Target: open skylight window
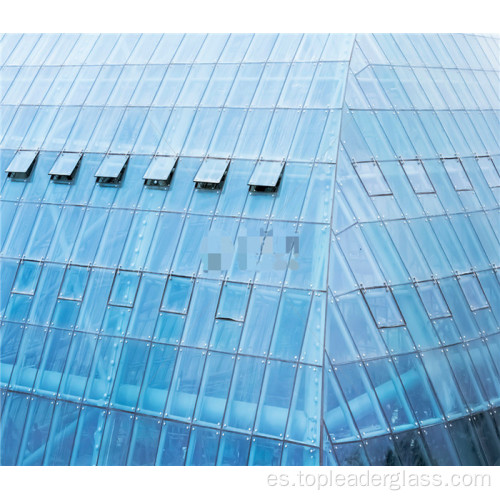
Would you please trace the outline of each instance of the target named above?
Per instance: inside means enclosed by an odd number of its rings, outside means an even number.
[[[79,153],[62,153],[57,159],[49,174],[51,176],[51,180],[56,181],[71,181],[73,178],[80,164],[82,155]]]
[[[16,179],[27,179],[30,175],[36,163],[38,156],[38,151],[19,151],[14,157],[10,164],[6,170],[7,176]]]
[[[143,177],[145,185],[162,187],[170,184],[177,162],[177,157],[154,157],[148,169]]]
[[[206,188],[217,189],[222,187],[226,176],[230,161],[226,159],[220,159],[207,158],[203,162],[194,179],[197,188]]]
[[[98,170],[95,175],[97,182],[103,184],[116,184],[120,183],[128,161],[128,156],[120,155],[110,155],[105,157]]]
[[[266,191],[273,192],[277,190],[279,186],[285,164],[284,162],[263,161],[259,161],[256,165],[248,183],[251,191]]]

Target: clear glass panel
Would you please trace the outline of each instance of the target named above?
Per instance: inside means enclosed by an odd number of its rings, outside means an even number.
[[[136,409],[150,348],[150,344],[142,341],[129,340],[125,340],[119,363],[112,395],[110,405],[120,409],[132,410]]]
[[[7,387],[15,364],[20,344],[24,330],[24,325],[9,323],[5,323],[0,326],[0,385],[3,387]]]
[[[280,178],[285,164],[281,162],[259,161],[256,166],[248,183],[250,186],[263,187],[276,187],[277,184]]]
[[[140,278],[140,273],[129,272],[125,271],[117,271],[115,277],[109,303],[114,305],[118,305],[132,307],[134,303]]]
[[[82,407],[76,433],[70,465],[86,465],[84,466],[96,465],[100,448],[106,416],[106,411],[95,407],[87,406]]]
[[[363,293],[378,328],[382,328],[404,326],[405,323],[403,319],[390,289],[388,288],[374,288],[363,291]]]
[[[68,331],[62,330],[50,329],[47,335],[43,353],[34,387],[37,393],[42,395],[55,396],[58,391],[70,345],[72,338],[72,333]]]
[[[416,427],[418,423],[415,418],[411,409],[404,389],[397,373],[390,359],[383,359],[367,362],[365,365],[368,373],[376,392],[385,416],[392,430],[397,431],[405,430],[412,427]]]
[[[167,181],[169,178],[177,162],[177,157],[154,157],[151,163],[143,178],[146,180],[161,181]]]
[[[236,321],[244,321],[250,292],[250,288],[248,285],[227,282],[223,285],[216,316],[217,318],[226,319],[230,319]]]
[[[270,439],[262,438],[252,438],[252,443],[248,461],[248,465],[255,466],[275,466],[280,465],[282,450],[282,442]]]
[[[230,432],[223,432],[221,436],[217,461],[217,465],[222,465],[243,466],[247,464],[250,445],[250,437],[243,435]]]
[[[82,305],[79,317],[77,322],[76,329],[79,330],[97,333],[101,326],[113,280],[114,271],[102,269],[93,268],[90,277]]]
[[[146,339],[151,339],[153,336],[161,302],[162,296],[165,286],[166,277],[164,276],[144,273],[142,277],[137,294],[135,304],[127,333],[127,337],[132,337]]]
[[[54,401],[40,398],[32,398],[26,420],[24,426],[25,427],[23,439],[19,452],[17,464],[26,466],[29,465],[34,466],[42,464],[44,454],[51,421],[54,408]]]
[[[163,415],[164,408],[166,402],[177,354],[177,348],[168,345],[152,344],[151,350],[143,380],[137,410],[144,413],[148,413],[159,416]]]
[[[42,352],[44,345],[47,331],[41,327],[27,326],[25,329],[11,377],[9,387],[30,392],[31,392],[40,363]]]
[[[159,440],[162,427],[161,421],[153,418],[144,417],[140,416],[136,416],[128,454],[127,465],[142,466],[150,466],[155,464]]]
[[[116,411],[109,411],[106,422],[99,454],[98,465],[106,465],[111,466],[126,465],[126,461],[129,449],[129,444],[131,436],[134,416],[129,414]]]
[[[215,465],[219,440],[219,431],[201,427],[192,427],[190,436],[189,445],[186,458],[186,465],[197,466],[204,466]]]
[[[40,263],[32,261],[26,261],[24,260],[20,262],[17,273],[12,292],[33,294],[36,288],[42,267]]]
[[[34,162],[38,155],[38,151],[19,151],[14,158],[5,171],[9,173],[22,174],[27,174]]]
[[[470,358],[464,345],[456,345],[447,349],[446,356],[450,364],[461,392],[467,404],[471,411],[478,411],[485,410],[488,404],[487,399],[481,389],[480,384]]]
[[[188,307],[194,282],[192,279],[179,277],[175,276],[171,276],[168,281],[164,297],[162,303],[161,310],[186,314]]]
[[[255,285],[251,295],[246,319],[239,351],[246,354],[266,356],[269,351],[271,336],[280,298],[280,290],[275,288],[260,286]],[[257,330],[260,335],[254,335]]]
[[[253,429],[255,416],[260,395],[265,366],[265,360],[251,357],[242,356],[238,356],[235,366],[235,371],[233,377],[224,420],[223,428],[232,428],[250,433]]]
[[[216,320],[213,329],[209,346],[213,350],[232,353],[236,353],[239,345],[244,324],[230,320],[225,320]]]
[[[107,405],[109,402],[118,365],[123,345],[123,340],[117,338],[107,337],[99,337],[98,339],[93,361],[89,376],[88,382],[86,387],[84,400],[96,404],[103,405]]]
[[[417,290],[431,320],[432,319],[452,316],[450,312],[438,285],[437,282],[419,282],[417,288]]]
[[[254,432],[261,434],[279,437],[283,437],[288,417],[293,388],[297,367],[295,364],[278,361],[267,361],[266,371],[262,387],[262,393],[260,399],[255,425]]]
[[[475,275],[470,274],[468,275],[462,275],[458,277],[458,281],[467,300],[472,311],[488,307],[489,304],[485,296],[477,278]]]
[[[207,280],[197,280],[190,306],[190,310],[187,319],[183,338],[181,344],[188,345],[199,347],[208,347],[211,332],[220,292],[220,283]]]
[[[165,416],[187,421],[190,421],[193,415],[206,357],[206,351],[202,351],[197,349],[188,349],[184,348],[180,349],[172,382],[172,386],[169,395],[165,411]]]
[[[184,465],[189,437],[190,430],[190,426],[178,422],[170,421],[163,421],[163,427],[159,444],[156,465]]]
[[[59,390],[59,394],[65,398],[70,400],[81,401],[83,396],[92,361],[97,340],[97,336],[81,333],[74,333],[72,342],[70,347]]]
[[[110,155],[105,157],[99,168],[95,174],[95,177],[100,178],[105,178],[116,179],[120,177],[127,161],[129,157],[117,155]]]
[[[290,409],[290,414],[285,438],[314,445],[318,445],[320,440],[320,420],[319,416],[321,413],[321,387],[322,385],[320,368],[304,365],[299,365],[298,371],[295,383],[295,388]]]
[[[353,421],[351,413],[333,372],[332,368],[328,364],[328,368],[324,373],[324,401],[323,412],[324,420],[330,439],[335,442],[340,442],[348,440],[360,439],[359,433]],[[325,360],[326,364],[329,361]]]
[[[63,401],[56,401],[55,408],[44,458],[43,465],[61,466],[65,466],[69,465],[78,420],[80,413],[80,406],[75,404]]]
[[[23,394],[7,393],[6,402],[2,414],[2,419],[0,422],[0,462],[2,466],[7,466],[16,465],[18,453],[24,430],[24,425],[28,408],[30,397]]]
[[[420,424],[430,424],[439,422],[443,417],[438,405],[424,369],[418,355],[412,354],[402,356],[394,357],[394,362],[403,385],[405,389],[414,412]]]
[[[200,423],[220,427],[222,423],[232,375],[235,361],[234,355],[213,352],[209,352],[207,356],[204,372],[197,401],[194,420]]]
[[[204,183],[219,184],[227,170],[229,164],[229,160],[206,159],[202,164],[195,177],[194,182]]]
[[[443,160],[443,164],[452,182],[454,187],[456,191],[465,190],[472,190],[473,188],[460,160],[458,159],[449,159]]]

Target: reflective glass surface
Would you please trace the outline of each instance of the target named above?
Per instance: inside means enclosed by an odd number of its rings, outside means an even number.
[[[438,34],[7,34],[0,37],[0,465],[498,465],[500,458],[499,418],[500,394],[500,250],[499,39],[494,35]]]

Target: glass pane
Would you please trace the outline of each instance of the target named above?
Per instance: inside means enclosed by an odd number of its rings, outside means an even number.
[[[59,293],[59,297],[69,299],[82,300],[90,272],[90,268],[71,265],[66,270],[60,292]]]
[[[110,405],[120,409],[130,410],[134,411],[136,407],[150,349],[150,344],[142,341],[129,340],[125,340],[116,376]]]
[[[0,464],[3,466],[9,466],[16,465],[19,448],[23,436],[24,428],[30,397],[24,394],[8,393],[7,394],[5,406],[2,413],[2,418],[0,422]]]
[[[162,427],[160,420],[140,416],[136,416],[128,454],[127,465],[142,466],[146,466],[155,465],[156,458],[160,435]]]
[[[193,427],[191,430],[189,445],[186,458],[186,465],[201,466],[215,465],[216,458],[219,440],[219,436],[220,432],[215,430],[201,427]]]
[[[38,155],[38,151],[21,151],[18,152],[5,171],[8,173],[17,174],[23,174],[28,175],[28,171],[32,168],[34,162]]]
[[[311,293],[302,291],[284,289],[282,296],[275,327],[269,355],[275,358],[293,361],[299,358],[304,336],[311,299]]]
[[[247,432],[251,432],[254,425],[254,421],[261,389],[265,366],[265,360],[250,357],[240,356],[236,359],[235,371],[233,377],[231,388],[224,420],[224,428],[232,428]]]
[[[374,288],[363,291],[363,293],[378,328],[382,328],[404,326],[405,323],[392,294],[389,288]]]
[[[80,161],[82,155],[79,153],[62,153],[58,158],[49,173],[49,175],[53,176],[57,176],[72,177]]]
[[[173,170],[177,162],[177,157],[154,157],[151,163],[143,178],[146,180],[159,181],[167,181],[172,173]]]
[[[415,414],[421,425],[425,423],[429,424],[438,422],[442,419],[442,415],[431,388],[426,374],[419,358],[413,354],[409,355],[395,357],[394,361],[402,383],[408,395],[409,400]]]
[[[473,190],[472,186],[460,160],[458,159],[447,159],[443,160],[443,164],[452,182],[454,187],[456,191],[465,190]]]
[[[248,465],[257,466],[275,466],[280,465],[282,449],[282,442],[263,438],[252,438],[252,443],[248,463]]]
[[[383,359],[367,362],[365,365],[368,373],[376,392],[386,419],[394,431],[399,431],[414,427],[418,425],[412,411],[411,411],[407,397],[397,373],[390,359]]]
[[[213,425],[220,427],[223,419],[230,384],[234,365],[234,355],[211,352],[208,354],[197,402],[194,421],[204,424]]]
[[[226,172],[229,165],[229,160],[206,159],[202,164],[195,177],[194,182],[204,183],[219,184],[224,176]]]
[[[184,465],[189,437],[190,426],[172,421],[164,421],[161,435],[156,464],[159,465]]]
[[[129,327],[127,332],[127,336],[132,336],[138,338],[152,338],[159,311],[162,296],[165,285],[165,277],[149,274],[143,274],[137,294],[135,306],[133,310]]]
[[[169,389],[175,362],[177,355],[177,349],[173,346],[157,344],[152,344],[150,354],[145,372],[138,404],[138,411],[145,413],[150,413],[158,416],[163,415],[165,405]]]
[[[88,466],[97,464],[97,460],[100,449],[101,440],[106,417],[106,411],[95,407],[87,406],[82,407],[76,433],[70,465],[83,465]]]
[[[41,263],[30,261],[23,261],[20,262],[17,273],[12,292],[33,294],[35,291],[42,267]]]
[[[206,352],[201,350],[184,348],[179,350],[179,354],[169,396],[166,407],[165,416],[190,421],[192,417],[197,397],[206,356]]]
[[[29,465],[33,466],[42,464],[44,454],[51,421],[54,408],[54,402],[47,399],[37,398],[32,398],[25,424],[25,428],[23,440],[20,449],[17,464],[26,466]]]
[[[264,161],[259,161],[256,166],[248,183],[250,186],[263,187],[276,187],[281,176],[284,167],[284,163]]]
[[[295,383],[295,388],[290,409],[290,414],[285,437],[292,440],[307,443],[311,445],[319,445],[320,439],[321,392],[322,382],[321,372],[320,368],[304,365],[299,365],[297,376]]]
[[[114,155],[110,155],[105,157],[99,168],[95,174],[95,178],[101,178],[118,179],[121,175],[127,161],[128,157],[124,156]]]
[[[123,345],[123,340],[111,337],[99,337],[98,339],[93,362],[85,392],[85,397],[84,401],[86,401],[101,405],[108,404],[113,386],[115,376]]]
[[[250,292],[250,287],[246,285],[234,283],[227,282],[223,285],[216,316],[217,318],[226,319],[230,319],[236,321],[244,321]]]
[[[477,278],[475,275],[463,275],[458,277],[460,285],[472,311],[488,307],[489,305]]]
[[[98,465],[106,465],[111,466],[126,465],[126,461],[129,449],[129,444],[131,436],[134,416],[129,414],[115,411],[109,411],[107,417],[101,447],[99,454]]]
[[[194,282],[192,279],[175,276],[170,276],[167,285],[161,308],[162,311],[168,311],[178,313],[186,314],[188,309]]]
[[[13,369],[9,386],[15,389],[31,392],[40,363],[43,348],[47,332],[45,328],[32,326],[26,326],[19,349],[17,358]]]
[[[387,183],[379,168],[378,164],[372,162],[356,163],[355,165],[355,169],[359,176],[366,190],[370,196],[375,196],[392,194],[391,190],[387,184]]]
[[[18,352],[24,329],[24,325],[9,323],[5,323],[0,326],[0,385],[4,387],[8,386],[14,365],[15,365]]]
[[[422,282],[418,284],[417,290],[430,318],[432,319],[451,316],[450,312],[441,292],[438,284],[434,282]]]
[[[72,333],[64,330],[50,329],[47,335],[45,344],[35,384],[35,388],[37,393],[51,396],[55,396],[58,391],[70,345],[72,338]]]
[[[221,436],[217,461],[217,465],[225,465],[242,466],[247,464],[250,445],[250,437],[244,435],[228,432],[223,432]]]
[[[56,401],[55,408],[49,435],[43,465],[64,466],[69,465],[76,431],[77,424],[80,413],[80,406],[75,404],[62,401]]]
[[[376,434],[381,434],[387,430],[387,425],[374,390],[371,385],[364,369],[362,365],[354,364],[349,364],[336,367],[335,372],[338,378],[348,404],[362,436],[368,436]]]
[[[251,296],[239,351],[243,353],[266,356],[269,351],[271,336],[280,298],[280,290],[275,288],[260,286],[254,286]],[[259,331],[259,335],[254,334]]]
[[[257,415],[255,425],[254,432],[277,437],[283,437],[288,417],[296,370],[296,365],[280,361],[268,361]]]
[[[124,271],[117,271],[115,277],[109,301],[110,304],[129,307],[133,307],[140,279],[140,273]]]

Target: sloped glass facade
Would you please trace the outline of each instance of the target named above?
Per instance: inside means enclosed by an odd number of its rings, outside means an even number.
[[[1,465],[492,465],[500,460],[500,253],[499,38],[481,35],[157,34],[8,34],[0,37],[0,395],[0,461]]]

